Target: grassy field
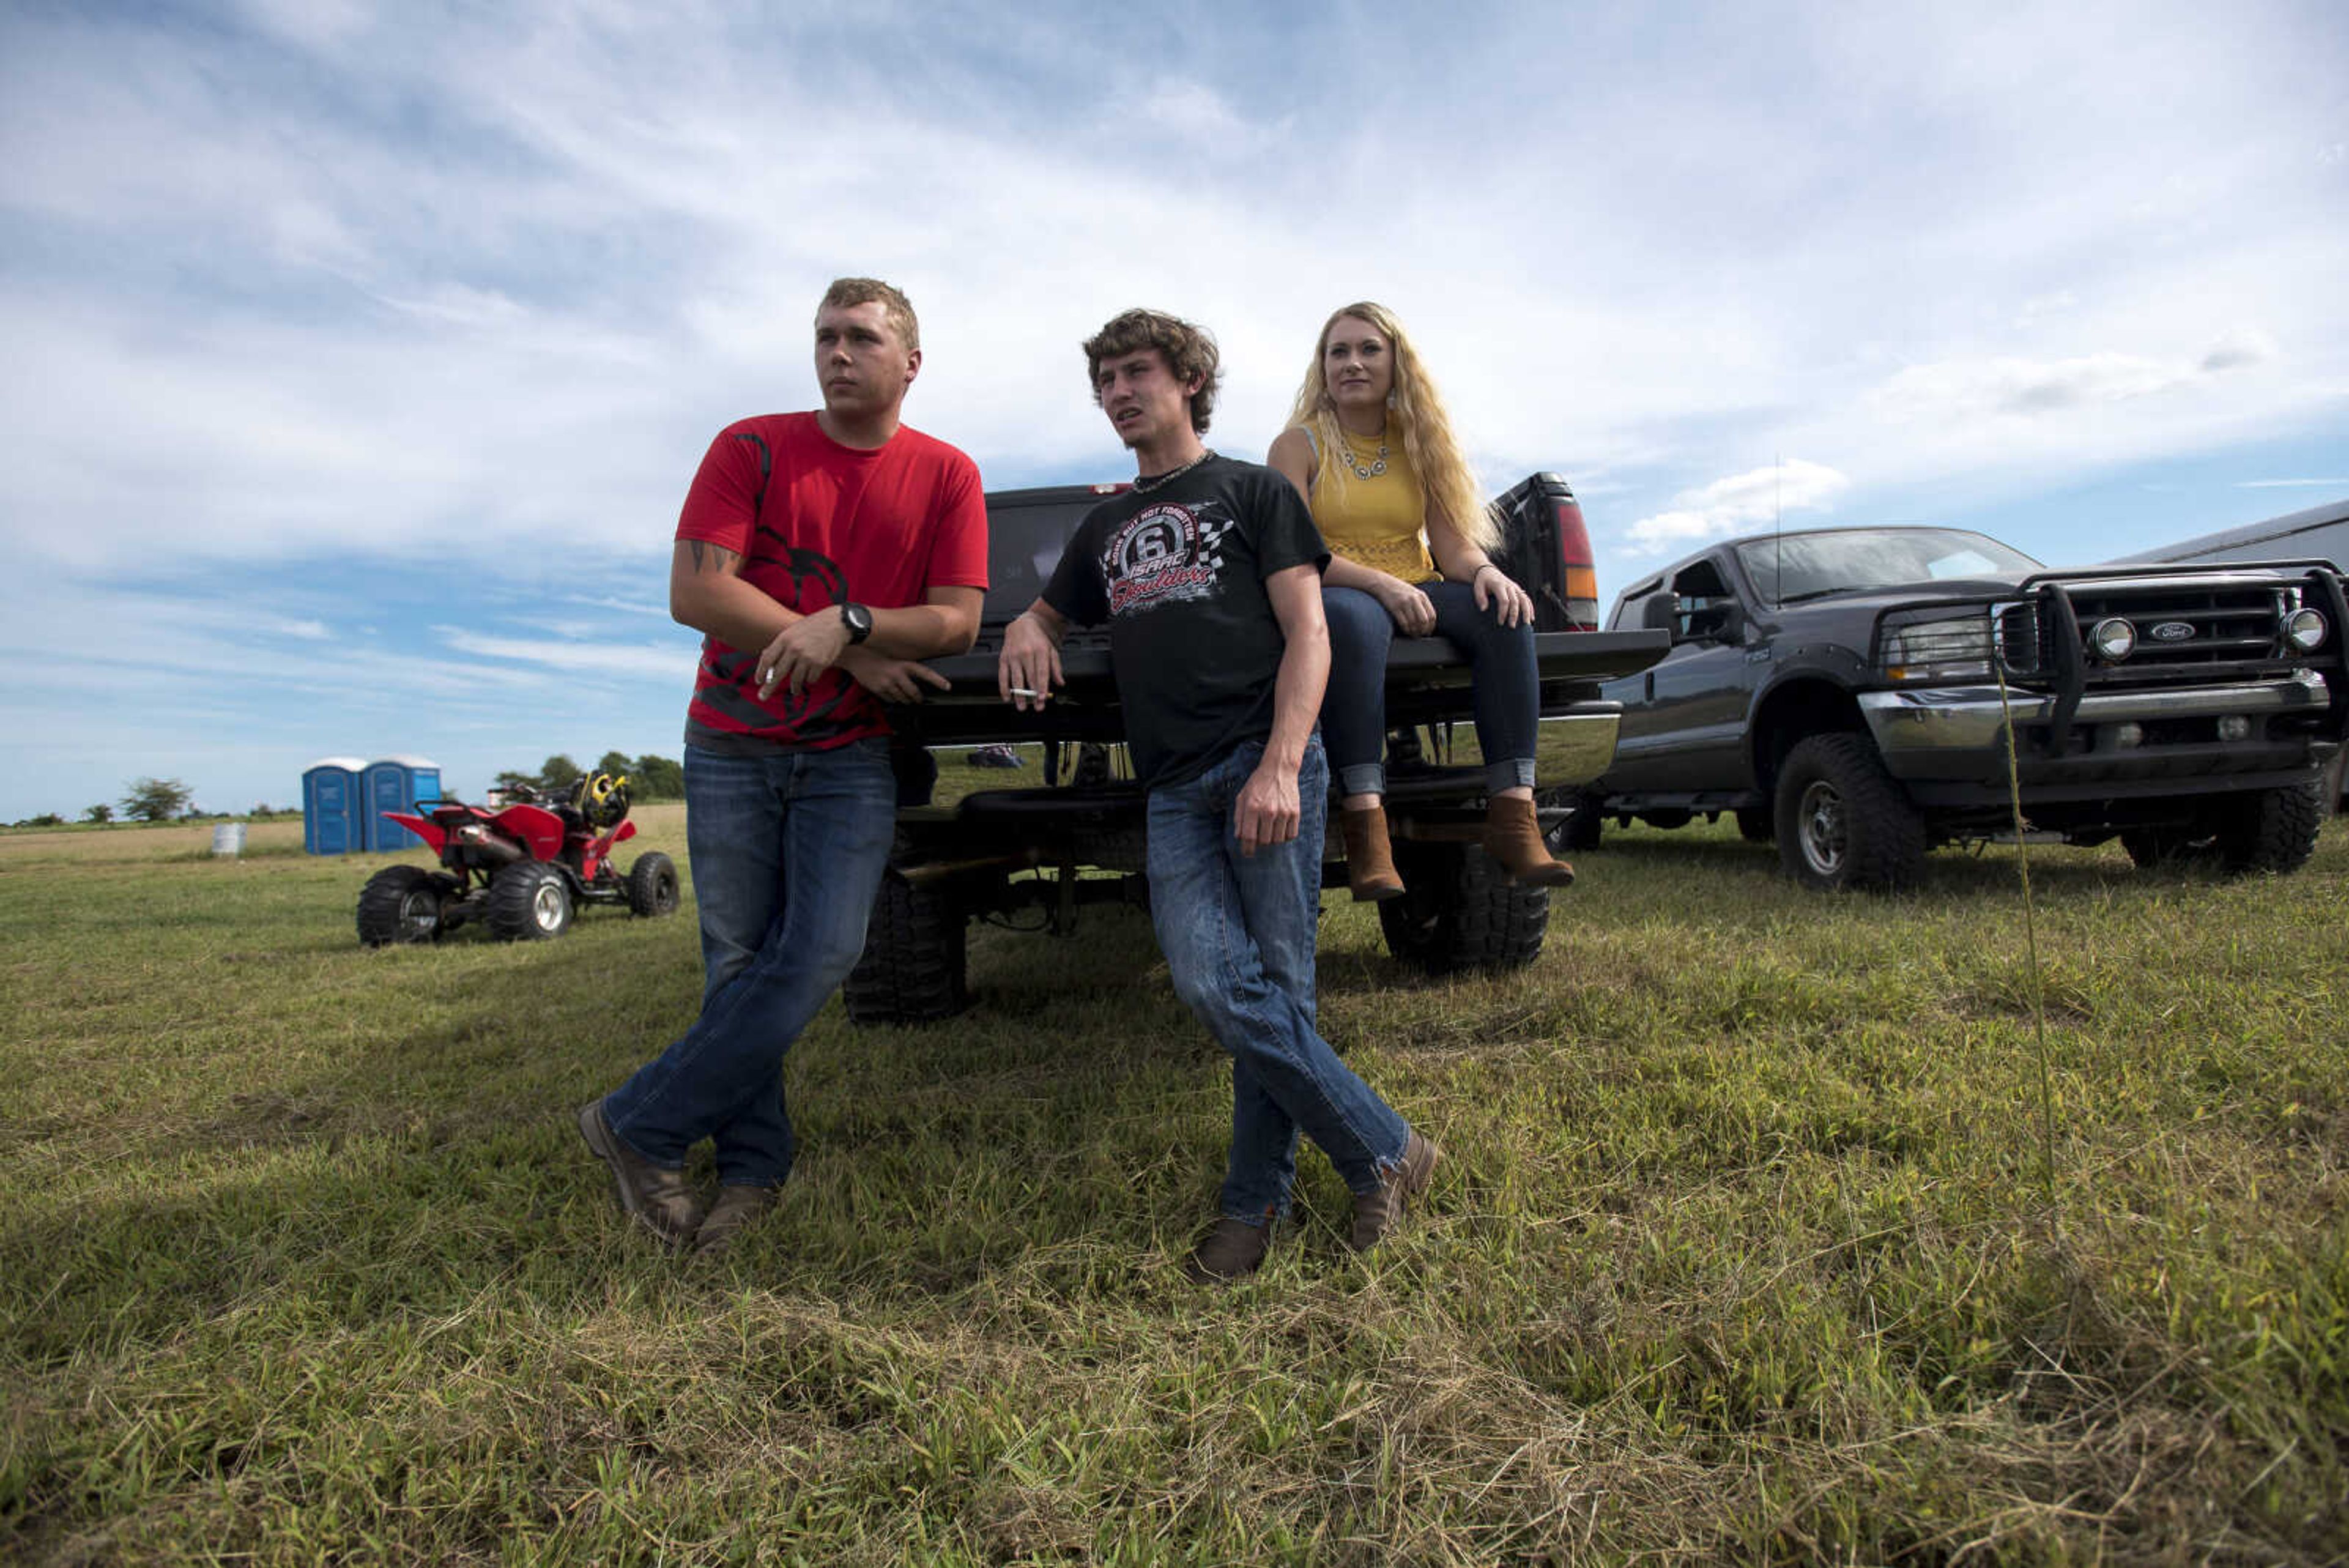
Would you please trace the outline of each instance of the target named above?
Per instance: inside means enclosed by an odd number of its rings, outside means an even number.
[[[1557,909],[1539,965],[1506,978],[1426,984],[1390,962],[1366,910],[1333,902],[1323,933],[1324,1031],[1449,1154],[1428,1210],[1371,1259],[1343,1251],[1344,1190],[1309,1153],[1297,1225],[1259,1280],[1224,1293],[1183,1284],[1176,1267],[1212,1208],[1228,1111],[1222,1058],[1174,1002],[1142,918],[1103,913],[1070,943],[989,929],[974,936],[975,1012],[944,1028],[853,1032],[833,1006],[791,1060],[802,1157],[774,1218],[717,1266],[673,1261],[622,1228],[569,1117],[690,1019],[699,985],[693,925],[590,910],[559,943],[361,951],[351,907],[377,857],[307,858],[290,823],[255,826],[243,860],[213,861],[203,828],[0,835],[0,1557],[15,1562],[807,1563],[2330,1562],[2349,1555],[2348,828],[2333,826],[2313,867],[2282,881],[2137,876],[2117,852],[2033,851],[2050,1128],[2013,854],[1939,855],[1926,890],[1892,900],[1804,897],[1727,827],[1611,835]],[[644,842],[684,857],[679,808],[652,807]]]

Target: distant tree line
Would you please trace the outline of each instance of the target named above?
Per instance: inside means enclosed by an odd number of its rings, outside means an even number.
[[[506,794],[566,794],[589,771],[626,776],[632,798],[640,801],[683,799],[684,775],[679,761],[650,753],[633,758],[613,749],[598,759],[593,770],[583,770],[567,753],[550,755],[535,773],[508,770],[496,774],[492,788]],[[129,782],[119,803],[97,803],[84,809],[80,821],[104,826],[120,819],[153,823],[215,816],[194,805],[191,787],[177,778],[143,777]],[[256,803],[246,815],[256,821],[301,815],[299,808]],[[16,827],[64,826],[67,819],[53,812],[16,821]]]
[[[605,753],[591,769],[583,769],[569,754],[558,753],[548,757],[535,772],[507,770],[497,774],[491,787],[505,794],[564,794],[573,789],[582,778],[594,772],[626,777],[632,798],[641,801],[684,798],[684,776],[680,761],[650,753],[632,758],[616,750]]]

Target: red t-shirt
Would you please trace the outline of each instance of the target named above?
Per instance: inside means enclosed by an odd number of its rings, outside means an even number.
[[[883,447],[869,452],[842,445],[825,434],[812,411],[748,418],[726,428],[712,442],[688,491],[676,538],[716,545],[742,556],[741,578],[802,615],[851,600],[874,607],[900,607],[923,603],[928,588],[987,585],[987,527],[983,491],[976,465],[960,451],[903,425]],[[783,749],[829,749],[888,731],[878,700],[835,668],[796,696],[781,687],[763,702],[756,694],[756,649],[740,650],[706,636],[687,727],[688,743],[738,754]]]

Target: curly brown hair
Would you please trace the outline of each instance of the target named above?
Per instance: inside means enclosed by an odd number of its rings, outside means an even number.
[[[1083,344],[1094,400],[1100,404],[1100,375],[1102,360],[1146,349],[1157,349],[1176,379],[1185,382],[1197,379],[1200,386],[1188,399],[1190,422],[1197,434],[1206,432],[1220,378],[1219,349],[1208,329],[1163,312],[1136,308],[1120,314]]]

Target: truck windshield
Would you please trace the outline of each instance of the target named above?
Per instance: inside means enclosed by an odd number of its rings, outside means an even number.
[[[1754,541],[1736,546],[1741,565],[1758,593],[1775,602],[1786,603],[1843,590],[1875,588],[1945,579],[1983,577],[2018,579],[2038,569],[2040,563],[1986,536],[1966,531],[1907,527],[1825,531]]]

